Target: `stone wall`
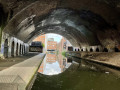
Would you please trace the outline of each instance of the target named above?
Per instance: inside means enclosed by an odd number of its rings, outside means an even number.
[[[24,42],[14,37],[11,37],[9,34],[3,32],[3,35],[2,36],[1,52],[0,52],[0,55],[2,58],[4,58],[5,48],[4,46],[5,46],[5,40],[7,40],[8,41],[8,57],[11,57],[11,51],[12,51],[12,44],[14,42],[14,51],[13,52],[15,57],[16,56],[16,54],[18,52],[18,55],[22,55],[29,52],[29,45],[27,43],[24,43]],[[21,49],[20,49],[20,45],[21,45]],[[18,48],[17,48],[17,45],[18,45]],[[17,49],[18,49],[18,50]],[[21,50],[21,51],[20,51]]]

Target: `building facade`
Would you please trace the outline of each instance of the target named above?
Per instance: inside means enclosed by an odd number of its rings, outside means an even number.
[[[38,41],[41,42],[43,45],[43,53],[45,53],[47,49],[47,43],[46,39],[47,41],[47,37],[44,33],[44,35],[39,36],[32,41],[34,42]]]
[[[46,57],[46,62],[49,63],[53,63],[57,61],[57,57],[56,54],[47,54]]]
[[[39,36],[32,41],[39,41],[44,44],[45,44],[45,34],[40,36]]]
[[[47,44],[47,51],[52,51],[50,50],[56,51],[57,49],[57,42],[55,41],[48,41]]]

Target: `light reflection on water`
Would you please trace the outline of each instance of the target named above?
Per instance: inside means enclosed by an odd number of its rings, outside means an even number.
[[[57,61],[53,63],[47,63],[44,71],[43,70],[43,74],[48,75],[52,75],[61,73],[61,69],[59,65],[58,61]]]
[[[69,63],[65,64],[67,63],[61,63],[62,65],[59,64],[60,67],[64,66],[62,67],[65,67],[61,69],[61,71],[63,70],[64,72],[57,75],[51,75],[53,76],[45,75],[38,73],[37,77],[33,85],[32,90],[120,90],[120,77],[118,77],[110,73],[106,73],[106,71],[99,70],[98,68],[85,63],[83,62],[85,61],[81,62],[81,64],[75,63],[73,63],[67,70],[66,68],[68,64]],[[59,61],[53,62],[55,63],[59,62],[59,63],[61,62],[57,59]],[[64,58],[62,61],[65,62]]]
[[[71,64],[72,63],[68,63],[66,58],[61,55],[60,54],[58,59],[58,55],[57,55],[54,53],[49,53],[47,54],[46,55],[46,56],[41,65],[38,71],[40,73],[47,75],[55,75],[60,73],[66,70],[66,68],[68,68]]]

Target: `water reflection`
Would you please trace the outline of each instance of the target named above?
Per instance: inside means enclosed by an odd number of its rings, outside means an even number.
[[[68,62],[69,61],[71,62],[71,59],[67,60],[67,61],[65,60],[67,59],[63,58],[62,61],[61,61],[57,59],[54,63],[59,62],[59,66],[61,70],[61,71],[65,71],[62,73],[57,75],[53,75],[51,76],[45,75],[38,73],[37,77],[33,85],[32,90],[120,90],[120,78],[116,76],[112,75],[114,74],[109,73],[106,71],[99,69],[101,68],[96,67],[91,64],[87,62],[86,61],[85,63],[83,59],[80,64],[75,62],[73,62],[71,66],[67,69],[66,70],[68,64]],[[75,59],[71,58],[75,61],[79,61],[76,59]]]
[[[55,52],[51,52],[47,53],[45,58],[42,63],[38,71],[40,73],[47,75],[53,75],[58,74],[66,70],[66,68],[67,68],[71,65],[71,61],[70,64],[68,61],[67,63],[67,58],[63,57],[60,53],[58,56]]]
[[[61,70],[58,62],[57,61],[53,63],[47,63],[44,71],[43,74],[48,75],[58,74],[61,73]]]

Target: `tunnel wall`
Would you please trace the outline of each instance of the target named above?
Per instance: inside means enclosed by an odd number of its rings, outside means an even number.
[[[120,8],[116,5],[119,3],[114,4],[114,5],[109,3],[104,0],[73,0],[75,1],[69,0],[26,0],[17,1],[15,0],[9,0],[9,2],[6,1],[8,0],[1,0],[0,2],[6,12],[12,11],[13,13],[12,17],[13,16],[7,25],[4,30],[4,32],[8,33],[17,38],[27,43],[31,38],[37,34],[48,33],[49,30],[53,29],[55,33],[55,29],[59,30],[58,26],[62,27],[66,28],[65,29],[62,33],[60,32],[59,34],[67,34],[65,36],[68,34],[71,34],[67,36],[69,40],[73,42],[73,43],[77,42],[75,46],[80,48],[80,50],[87,51],[96,51],[96,49],[99,51],[106,51],[113,52],[115,48],[118,48],[120,52],[120,48],[120,21],[119,14],[120,14],[118,10]],[[108,0],[109,2],[114,1],[114,3],[115,3],[115,0]],[[101,45],[101,49],[100,47],[94,45]],[[30,31],[29,28],[32,27]],[[75,17],[79,17],[80,18],[75,18]],[[66,33],[64,31],[68,31]],[[11,5],[8,4],[12,3],[11,4]],[[13,7],[16,6],[18,7]],[[72,38],[74,37],[75,39]]]
[[[14,56],[17,56],[16,54],[16,51],[18,51],[18,56],[22,55],[29,52],[29,45],[27,43],[24,43],[24,42],[14,37],[11,37],[9,34],[3,32],[3,35],[2,35],[1,52],[0,52],[0,55],[2,58],[4,58],[4,53],[5,51],[4,51],[4,44],[5,44],[5,41],[7,39],[8,40],[8,57],[12,57],[11,52],[12,51],[12,44],[14,42],[14,51],[13,52],[14,53]],[[21,45],[21,52],[20,52],[20,45]],[[17,43],[18,43],[18,48],[17,48]],[[17,49],[18,49],[18,50]]]

